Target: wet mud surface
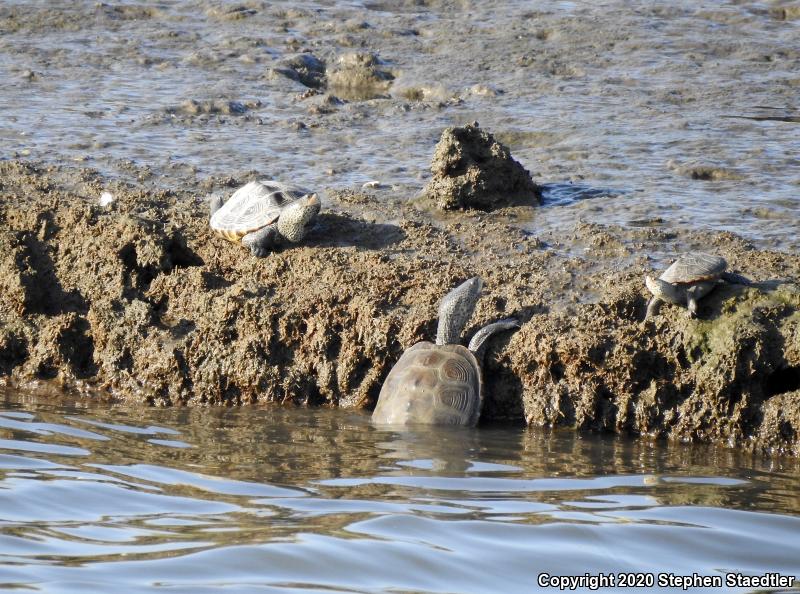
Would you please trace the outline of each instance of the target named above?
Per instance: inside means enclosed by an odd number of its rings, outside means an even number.
[[[326,191],[318,224],[304,241],[260,260],[209,231],[205,199],[210,192],[231,192],[249,178],[198,178],[184,190],[158,191],[104,179],[96,170],[15,161],[0,163],[0,379],[7,385],[46,384],[148,404],[260,404],[272,402],[372,408],[384,377],[406,347],[435,335],[438,302],[447,289],[475,274],[484,278],[485,288],[464,338],[487,322],[510,315],[521,319],[521,330],[492,339],[485,367],[487,397],[481,422],[505,421],[715,442],[777,453],[800,454],[800,256],[756,249],[750,242],[729,233],[692,231],[676,234],[645,226],[636,229],[580,223],[560,236],[534,236],[519,226],[537,207],[505,208],[493,213],[457,212],[438,216],[373,191]],[[722,285],[701,302],[699,320],[688,320],[685,309],[665,304],[653,321],[643,322],[648,297],[643,284],[644,273],[666,266],[665,246],[676,251],[699,248],[724,255],[733,270],[754,280],[756,286]],[[114,198],[107,207],[97,205],[103,190]]]

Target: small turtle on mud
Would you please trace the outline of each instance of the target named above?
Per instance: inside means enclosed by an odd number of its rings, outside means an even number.
[[[698,252],[682,254],[658,279],[646,275],[645,284],[653,296],[648,304],[645,320],[655,315],[661,303],[665,301],[674,304],[687,306],[689,315],[692,319],[697,316],[698,300],[708,294],[719,284],[725,281],[738,284],[750,284],[749,280],[739,275],[726,272],[727,266],[726,260],[720,256]]]
[[[440,305],[436,344],[424,341],[417,343],[405,351],[388,375],[381,389],[372,420],[379,424],[445,424],[471,426],[476,425],[480,415],[483,396],[481,366],[488,339],[495,333],[520,327],[516,319],[505,319],[485,326],[474,335],[467,348],[459,344],[461,334],[474,309],[482,287],[482,279],[475,277],[463,283],[445,296]]]
[[[289,242],[299,242],[304,238],[309,228],[313,226],[316,217],[320,210],[320,202],[316,194],[310,193],[298,187],[271,181],[253,181],[238,189],[227,202],[220,196],[213,198],[210,203],[210,227],[221,236],[233,242],[241,242],[255,257],[265,257],[275,246]]]

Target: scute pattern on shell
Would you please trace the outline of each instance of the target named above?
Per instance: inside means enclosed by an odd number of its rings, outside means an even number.
[[[727,268],[727,263],[723,257],[699,252],[692,252],[681,256],[659,277],[663,281],[676,284],[688,284],[706,280],[714,280],[719,278]]]
[[[211,218],[210,225],[213,230],[227,239],[235,242],[240,240],[247,234],[262,228],[276,221],[282,209],[307,193],[303,190],[296,187],[271,181],[255,181],[247,184],[235,192]]]
[[[429,342],[420,342],[405,351],[384,382],[373,416],[374,421],[381,424],[446,424],[471,426],[476,424],[480,415],[482,392],[480,369],[476,358],[466,347],[459,345],[435,345]]]

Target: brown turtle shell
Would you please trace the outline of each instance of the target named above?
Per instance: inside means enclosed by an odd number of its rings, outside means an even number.
[[[247,184],[236,191],[211,217],[210,226],[215,232],[233,242],[238,242],[247,234],[260,229],[277,221],[282,210],[306,194],[305,190],[286,184],[270,181],[255,181]]]
[[[698,252],[683,254],[660,276],[660,280],[674,284],[692,284],[700,282],[719,279],[728,266],[724,258],[715,255]]]
[[[383,385],[372,418],[374,422],[381,424],[444,424],[470,426],[476,425],[481,412],[482,398],[482,383],[480,366],[474,354],[464,346],[455,344],[437,345],[427,342],[419,342],[406,350],[390,372]]]

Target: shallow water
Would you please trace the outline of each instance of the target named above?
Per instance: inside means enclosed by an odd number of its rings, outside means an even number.
[[[726,573],[800,575],[800,478],[795,460],[759,460],[731,450],[676,445],[656,447],[623,439],[560,433],[548,435],[512,427],[400,432],[372,428],[364,414],[335,410],[255,409],[134,409],[101,404],[53,404],[8,392],[0,395],[0,588],[54,592],[221,592],[536,592],[539,574],[566,575],[636,572],[725,577]],[[728,591],[753,591],[758,588],[724,588]],[[683,591],[677,587],[662,587],[658,591]]]
[[[184,187],[197,177],[250,171],[315,187],[353,187],[377,179],[398,196],[413,196],[424,186],[435,142],[444,126],[477,120],[511,147],[515,155],[553,194],[529,226],[535,231],[558,233],[576,220],[636,226],[642,219],[664,226],[708,227],[739,232],[760,246],[790,249],[800,247],[800,186],[798,109],[800,105],[800,21],[793,12],[785,19],[766,2],[678,2],[663,6],[650,2],[410,1],[213,2],[208,0],[98,3],[93,0],[13,1],[0,6],[0,136],[5,158],[16,156],[80,163],[155,186]],[[319,97],[303,98],[306,86],[273,72],[286,58],[307,50],[331,64],[342,54],[356,50],[376,53],[396,78],[387,91],[360,94],[344,88],[328,91],[354,100],[320,109]],[[219,99],[238,102],[232,113],[188,113],[181,106],[188,100],[207,102]]]

